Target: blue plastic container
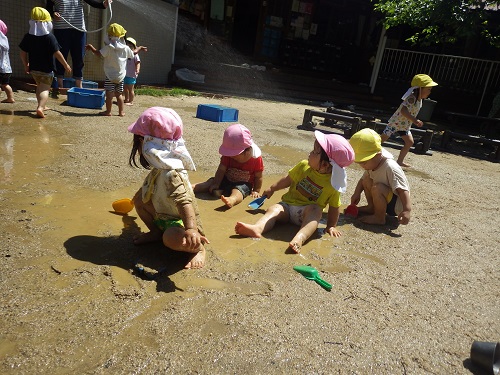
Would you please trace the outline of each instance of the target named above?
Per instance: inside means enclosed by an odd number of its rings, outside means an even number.
[[[200,104],[197,108],[197,112],[196,117],[207,120],[217,122],[233,122],[238,121],[238,109],[218,105],[204,104]]]
[[[82,83],[82,87],[84,88],[97,89],[98,87],[98,83],[91,81],[87,80],[83,80]],[[63,88],[70,88],[75,87],[75,79],[73,78],[64,78],[63,81]]]
[[[70,106],[82,108],[101,109],[104,104],[105,100],[105,94],[104,90],[99,90],[82,88],[72,87],[67,92],[67,101]]]

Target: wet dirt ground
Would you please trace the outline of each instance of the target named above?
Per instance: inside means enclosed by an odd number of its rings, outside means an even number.
[[[131,237],[145,227],[133,210],[127,217],[112,213],[112,201],[134,195],[147,172],[127,166],[132,137],[125,129],[147,107],[157,105],[174,108],[185,122],[184,137],[198,169],[189,176],[194,184],[214,174],[219,160],[218,149],[226,123],[209,122],[195,117],[198,104],[219,104],[239,109],[239,121],[249,127],[263,152],[265,166],[264,187],[268,186],[309,153],[314,140],[312,131],[299,129],[306,105],[233,98],[218,99],[203,97],[158,98],[139,96],[124,118],[97,116],[98,110],[67,107],[64,97],[50,100],[46,119],[34,118],[34,93],[17,92],[15,105],[0,104],[0,246],[0,373],[5,374],[160,374],[304,374],[462,374],[479,373],[469,361],[471,341],[500,341],[499,223],[500,164],[438,152],[430,156],[410,154],[407,159],[415,168],[407,172],[413,201],[412,220],[408,226],[397,226],[392,220],[384,227],[365,225],[342,215],[339,224],[343,237],[335,239],[317,235],[303,247],[301,255],[285,253],[296,227],[280,226],[259,240],[239,237],[233,232],[236,220],[254,222],[264,211],[248,211],[248,200],[227,211],[219,200],[206,194],[199,197],[202,219],[210,242],[205,269],[184,271],[185,257],[154,244],[138,247],[131,244]],[[333,287],[330,293],[293,270],[294,265],[312,264]],[[362,170],[355,165],[348,167],[349,187],[342,203],[347,204]],[[136,261],[159,272],[153,281],[133,272]],[[282,194],[277,193],[262,208],[278,201]]]

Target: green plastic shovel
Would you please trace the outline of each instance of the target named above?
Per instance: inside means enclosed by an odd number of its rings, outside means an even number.
[[[294,266],[293,269],[298,272],[300,273],[306,278],[310,280],[313,280],[327,291],[331,291],[332,287],[332,285],[327,282],[320,277],[318,271],[318,270],[311,266],[301,265],[297,266]]]

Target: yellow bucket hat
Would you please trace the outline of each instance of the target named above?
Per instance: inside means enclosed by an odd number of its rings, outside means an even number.
[[[381,141],[380,135],[373,130],[369,128],[364,128],[356,133],[350,138],[349,142],[353,149],[355,154],[354,161],[358,163],[366,161],[372,159],[376,154],[382,150]]]
[[[135,39],[131,37],[127,37],[126,40],[128,42],[132,44],[133,44],[134,47],[137,47],[137,44]]]
[[[51,17],[49,13],[45,8],[39,7],[34,7],[31,12],[31,19],[37,21],[47,22],[51,22],[52,21]]]
[[[120,38],[125,36],[126,34],[126,30],[120,25],[116,23],[112,23],[114,24],[110,24],[107,30],[108,35],[115,37],[119,37]]]
[[[435,82],[434,82],[430,76],[425,74],[418,74],[413,77],[413,78],[411,82],[411,86],[414,87],[431,87],[436,86],[439,84]]]

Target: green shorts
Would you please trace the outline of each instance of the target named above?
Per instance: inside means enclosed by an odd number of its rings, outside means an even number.
[[[184,228],[183,222],[182,219],[166,219],[156,218],[154,221],[155,225],[164,232],[167,228],[174,227],[179,227]]]
[[[31,74],[38,86],[40,84],[45,84],[51,86],[54,76],[53,72],[49,73],[47,73],[39,71],[30,71]]]

